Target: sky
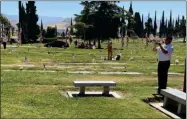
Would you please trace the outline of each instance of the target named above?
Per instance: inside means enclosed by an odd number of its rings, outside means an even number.
[[[161,19],[163,9],[165,12],[166,19],[167,18],[169,18],[170,14],[170,10],[172,10],[172,14],[173,18],[177,18],[179,14],[180,17],[184,15],[186,18],[186,1],[133,1],[132,4],[133,9],[134,13],[137,12],[144,15],[144,16],[148,16],[148,13],[150,13],[150,17],[154,18],[155,10],[157,11],[157,19]],[[83,8],[83,6],[79,4],[81,2],[79,1],[36,1],[37,10],[37,14],[40,16],[60,17],[64,18],[69,17],[74,17],[74,14],[79,14],[80,12]],[[3,14],[12,15],[18,15],[18,2],[14,1],[2,1],[1,4],[1,11]],[[125,9],[128,10],[130,5],[130,1],[121,1],[121,2],[117,4],[122,7],[123,5]]]

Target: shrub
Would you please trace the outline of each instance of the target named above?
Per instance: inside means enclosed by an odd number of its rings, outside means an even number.
[[[43,43],[48,43],[54,41],[58,40],[56,39],[58,38],[44,38],[43,41]]]

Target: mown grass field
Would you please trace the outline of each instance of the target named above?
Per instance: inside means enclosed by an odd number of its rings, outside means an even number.
[[[74,48],[74,45],[67,49],[57,48],[47,48],[43,47],[37,48],[36,44],[28,45],[22,45],[26,47],[12,48],[8,47],[6,50],[1,49],[1,107],[2,110],[1,115],[2,118],[170,118],[156,110],[143,101],[152,96],[157,86],[157,76],[151,73],[156,72],[157,68],[156,54],[152,52],[153,45],[149,44],[149,48],[145,48],[145,43],[141,41],[130,41],[128,48],[124,48],[124,50],[114,50],[115,55],[121,52],[122,56],[120,61],[115,61],[101,60],[99,55],[107,56],[107,49],[101,49],[100,54],[98,49],[91,50],[89,49],[80,49]],[[103,97],[71,98],[61,95],[60,91],[64,94],[68,91],[80,90],[74,87],[71,83],[76,80],[111,80],[116,82],[117,86],[112,88],[112,90],[118,92],[122,97],[122,99],[109,98]],[[173,43],[175,49],[174,52],[171,63],[174,64],[176,59],[180,60],[180,64],[184,64],[185,54],[185,43]],[[90,74],[71,74],[66,71],[72,71],[117,72],[142,72],[142,75],[112,75]],[[169,75],[168,80],[168,86],[181,89],[183,85],[184,76],[180,75]],[[171,65],[169,72],[184,73],[184,65]],[[32,70],[43,70],[43,64],[46,64],[47,70],[54,70],[57,72],[26,72]],[[19,66],[15,64],[24,65],[24,56],[28,56],[28,63],[34,65],[33,67]],[[120,42],[116,40],[113,43],[115,48],[120,48]],[[18,70],[26,70],[25,72],[21,71],[14,72],[12,71],[8,72],[2,71],[7,69]],[[92,87],[85,90],[102,90],[102,87]],[[88,63],[118,63],[120,64],[85,64]],[[106,44],[102,42],[102,47],[106,48]],[[75,55],[75,60],[71,59],[73,54]],[[72,64],[74,63],[86,63],[84,64]],[[5,66],[9,64],[14,66]]]

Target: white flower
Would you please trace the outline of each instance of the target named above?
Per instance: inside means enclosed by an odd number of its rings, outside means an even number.
[[[175,61],[175,64],[179,64],[179,60],[177,58]]]

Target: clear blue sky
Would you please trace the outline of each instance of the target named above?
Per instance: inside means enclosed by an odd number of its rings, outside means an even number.
[[[134,12],[140,12],[140,14],[144,14],[144,16],[148,16],[148,13],[150,13],[150,17],[154,17],[155,9],[157,12],[157,19],[160,19],[162,15],[162,11],[164,10],[165,11],[165,15],[168,19],[169,18],[170,12],[171,9],[172,11],[173,18],[176,18],[179,14],[180,18],[182,15],[186,16],[186,1],[149,1],[133,1],[132,4]],[[80,12],[83,8],[79,3],[81,2],[79,1],[36,1],[37,10],[37,14],[41,16],[63,17],[73,17],[74,15],[75,14],[79,14]],[[12,1],[3,1],[1,5],[2,8],[1,11],[3,14],[12,15],[18,15],[18,2]],[[120,1],[122,2],[118,3],[120,7],[124,6],[124,8],[128,10],[129,8],[130,2],[128,1]]]

